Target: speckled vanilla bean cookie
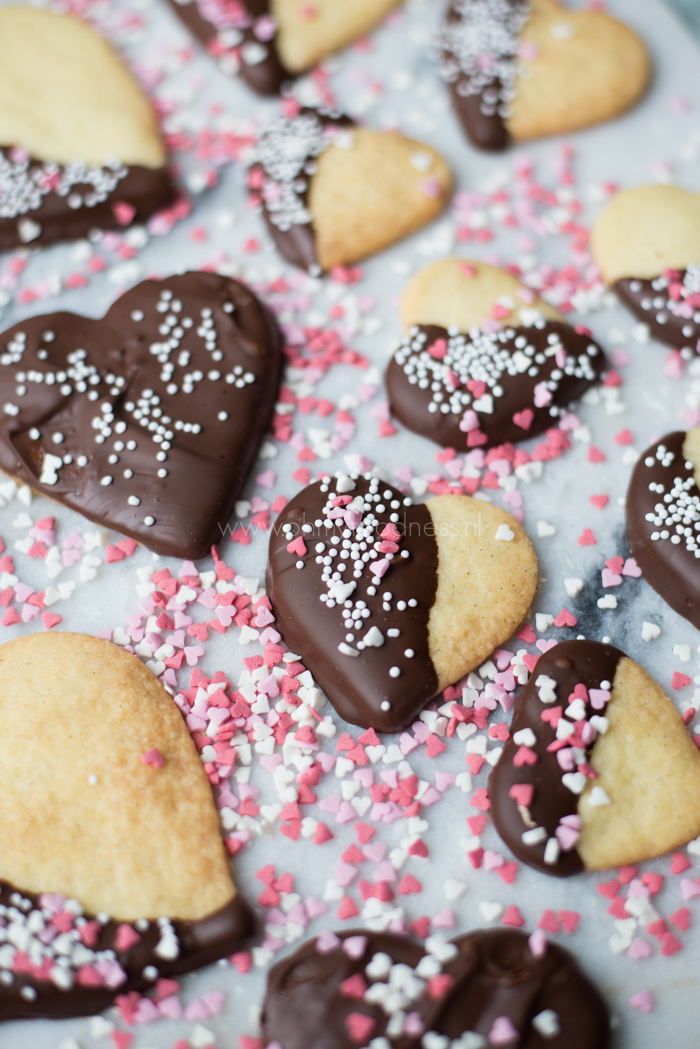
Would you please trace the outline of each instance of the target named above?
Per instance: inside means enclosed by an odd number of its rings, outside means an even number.
[[[262,1032],[265,1042],[289,1049],[356,1049],[361,1045],[400,1046],[409,1049],[454,1045],[469,1049],[508,1046],[524,1049],[607,1049],[610,1039],[610,1021],[604,1000],[567,951],[538,934],[531,936],[513,929],[476,930],[447,943],[440,935],[430,936],[422,947],[401,936],[362,930],[334,933],[326,931],[271,968],[262,1014]]]
[[[542,656],[515,705],[509,741],[489,779],[490,812],[499,834],[519,859],[541,871],[560,876],[636,863],[676,848],[700,834],[700,755],[673,703],[642,667],[613,646],[580,640],[561,643]]]
[[[327,271],[336,266],[348,265],[383,249],[433,220],[445,206],[452,184],[451,172],[442,157],[429,147],[398,134],[359,128],[338,112],[301,109],[294,103],[285,103],[285,112],[262,133],[257,145],[257,160],[250,172],[249,185],[261,206],[270,232],[282,256],[293,264],[314,272]]]
[[[622,192],[612,198],[597,220],[592,233],[592,250],[604,280],[617,294],[627,308],[647,326],[652,337],[665,344],[679,348],[685,358],[695,354],[700,340],[700,195],[671,186],[653,184]]]
[[[138,658],[103,640],[81,634],[45,633],[19,638],[0,646],[0,783],[2,787],[0,879],[0,910],[7,933],[0,948],[0,963],[5,974],[0,987],[0,1018],[87,1016],[102,1011],[120,994],[154,985],[157,979],[189,971],[235,951],[251,930],[251,914],[233,885],[209,782],[179,710],[168,693]]]
[[[304,72],[333,52],[346,46],[373,29],[402,0],[313,0],[307,4],[299,0],[170,0],[171,6],[194,35],[204,44],[226,75],[240,75],[253,90],[265,95],[277,93],[284,82]]]
[[[392,733],[408,726],[434,695],[481,664],[512,633],[526,614],[537,587],[537,563],[530,541],[514,517],[497,507],[465,496],[439,496],[419,505],[376,477],[340,474],[304,488],[286,507],[275,524],[269,547],[268,590],[283,638],[293,651],[298,652],[345,721]]]
[[[573,131],[617,116],[634,104],[646,90],[651,74],[651,62],[645,46],[632,29],[601,12],[571,10],[553,0],[453,0],[432,50],[438,74],[449,86],[456,112],[471,143],[485,149],[502,149],[510,143]]]
[[[700,470],[700,428],[685,432],[679,431],[667,435],[646,450],[636,463],[629,485],[626,501],[627,536],[631,551],[645,579],[675,611],[700,629]]]
[[[547,430],[600,376],[606,365],[605,355],[585,329],[574,329],[552,308],[510,274],[483,263],[454,259],[436,262],[418,274],[405,289],[400,310],[406,335],[395,349],[385,377],[392,413],[408,428],[441,445],[459,450],[523,440]]]
[[[230,514],[255,458],[275,404],[281,366],[281,335],[270,313],[244,285],[214,273],[192,272],[159,281],[145,281],[123,295],[100,321],[66,313],[32,317],[0,335],[0,467],[7,473],[97,522],[131,536],[156,552],[186,558],[202,558],[225,533]]]
[[[112,48],[88,26],[75,18],[25,6],[0,8],[0,251],[24,244],[42,244],[85,236],[93,228],[118,228],[142,221],[169,202],[174,194],[165,168],[166,156],[151,104]]]

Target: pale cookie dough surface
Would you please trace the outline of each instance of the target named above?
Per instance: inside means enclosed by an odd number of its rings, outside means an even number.
[[[593,228],[591,243],[594,257],[604,279],[609,285],[623,278],[651,279],[658,276],[667,268],[682,270],[700,262],[700,195],[673,186],[661,185],[639,187],[619,193],[614,197],[599,216]]]
[[[687,432],[682,451],[685,460],[692,462],[695,482],[700,488],[700,428],[693,428]]]
[[[626,657],[618,663],[611,698],[604,713],[610,723],[607,733],[597,738],[589,761],[598,773],[598,779],[590,781],[580,798],[578,810],[582,820],[581,836],[577,848],[586,869],[606,869],[661,855],[700,835],[700,754],[675,707],[659,686],[638,663]],[[593,785],[601,786],[611,799],[610,804],[593,807],[586,803]]]
[[[87,635],[58,632],[21,637],[0,647],[0,783],[4,802],[0,810],[0,877],[29,892],[54,891],[77,899],[89,913],[105,912],[117,920],[160,917],[197,920],[221,908],[235,896],[209,783],[182,716],[165,690],[138,658],[105,641]],[[143,763],[140,756],[156,747],[165,759],[161,769]]]
[[[279,28],[276,43],[281,60],[286,69],[294,73],[300,73],[314,65],[326,55],[347,45],[357,38],[371,31],[402,0],[314,0],[313,4],[304,4],[297,0],[272,0],[271,9]]]
[[[576,130],[617,116],[634,104],[645,91],[652,73],[651,61],[645,45],[629,27],[600,12],[570,10],[552,0],[532,0],[532,13],[521,34],[521,62],[511,114],[505,121],[509,133],[516,142]]]
[[[538,586],[538,569],[536,557],[528,536],[513,516],[496,506],[465,496],[446,495],[429,499],[425,504],[433,520],[438,550],[438,587],[428,624],[430,654],[438,679],[440,690],[459,679],[482,663],[521,623],[529,609]],[[494,538],[503,525],[514,534],[510,541]]]
[[[309,193],[309,209],[312,215],[318,261],[323,270],[354,262],[381,250],[432,221],[445,207],[452,184],[451,170],[438,152],[423,144],[399,135],[353,127],[341,140],[344,145],[332,145],[320,155]]]
[[[505,296],[514,303],[511,312],[503,323],[516,325],[523,324],[518,311],[536,309],[547,319],[560,321],[564,319],[555,309],[539,298],[529,303],[517,295],[524,286],[515,277],[505,271],[481,262],[461,259],[446,259],[434,263],[419,272],[406,286],[401,300],[401,317],[404,328],[408,330],[415,325],[436,325],[446,328],[455,327],[464,333],[475,327],[479,327],[490,318],[493,305]],[[469,276],[464,267],[477,271],[474,276]]]
[[[154,168],[164,166],[166,157],[151,104],[114,50],[88,26],[74,18],[28,7],[0,7],[0,146],[20,146],[37,159],[64,164],[80,160],[89,165],[103,165],[111,161]]]

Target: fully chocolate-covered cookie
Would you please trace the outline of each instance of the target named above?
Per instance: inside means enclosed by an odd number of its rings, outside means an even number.
[[[673,609],[700,629],[700,492],[698,488],[696,463],[700,463],[700,429],[686,432],[678,431],[667,435],[646,450],[636,463],[629,485],[626,501],[627,541],[644,578]]]
[[[633,863],[668,851],[695,837],[700,830],[700,756],[676,708],[644,669],[613,646],[580,639],[558,644],[540,657],[530,679],[515,703],[510,738],[488,781],[492,819],[501,837],[519,859],[543,872],[563,877],[588,869],[601,869]]]
[[[271,315],[244,285],[217,274],[193,272],[159,281],[145,281],[122,296],[100,321],[66,313],[38,316],[18,324],[0,335],[0,466],[7,473],[97,522],[132,536],[156,552],[190,558],[202,557],[225,533],[229,515],[255,458],[274,406],[281,367],[281,337]]]
[[[291,99],[284,103],[284,114],[265,128],[259,138],[249,179],[254,201],[260,204],[271,234],[282,256],[295,265],[316,272],[350,264],[385,248],[433,220],[446,204],[451,186],[451,173],[444,159],[430,147],[395,133],[379,132],[357,126],[337,110],[302,108]]]
[[[446,1046],[451,1042],[469,1049],[498,1045],[535,1049],[546,1045],[556,1049],[607,1049],[610,1036],[608,1011],[603,999],[566,950],[553,943],[534,944],[524,933],[507,930],[477,930],[448,943],[438,936],[427,939],[425,949],[400,936],[361,930],[322,934],[271,968],[262,1016],[262,1033],[266,1044],[288,1049],[350,1049],[370,1045],[416,1049],[422,1045]]]
[[[515,629],[528,609],[537,586],[537,564],[531,545],[519,523],[502,509],[464,496],[439,496],[420,506],[377,477],[339,474],[309,486],[290,501],[277,520],[270,539],[267,589],[286,645],[299,654],[342,717],[353,723],[391,733],[406,727],[438,692],[483,662]]]
[[[0,8],[0,36],[4,50],[0,73],[0,252],[24,244],[38,245],[86,236],[92,229],[114,229],[145,221],[151,214],[170,203],[174,192],[166,168],[166,155],[151,104],[113,50],[84,22],[45,10],[13,6]]]
[[[606,366],[605,355],[588,333],[565,324],[558,314],[509,274],[482,263],[452,259],[433,264],[417,275],[404,290],[401,316],[407,333],[395,350],[386,373],[386,385],[392,412],[407,428],[439,444],[459,450],[523,440],[545,431],[600,377]]]

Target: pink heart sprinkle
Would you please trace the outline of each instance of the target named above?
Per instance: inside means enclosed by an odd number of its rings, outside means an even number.
[[[489,1045],[494,1046],[503,1046],[514,1045],[519,1039],[519,1034],[509,1017],[502,1016],[495,1019],[488,1037]]]
[[[655,1002],[652,994],[649,990],[645,990],[636,993],[629,998],[629,1005],[633,1008],[643,1013],[649,1013],[653,1011],[655,1007]]]

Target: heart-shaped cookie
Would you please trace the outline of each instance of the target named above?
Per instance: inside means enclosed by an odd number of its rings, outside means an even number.
[[[122,296],[100,321],[66,313],[38,316],[17,325],[0,335],[0,466],[7,473],[99,523],[130,535],[157,552],[187,558],[203,557],[226,533],[229,515],[253,463],[274,406],[281,367],[281,338],[271,315],[245,286],[217,274],[194,272],[158,281],[145,281]]]
[[[626,518],[627,536],[631,551],[645,579],[675,611],[700,629],[700,471],[700,428],[686,432],[675,432],[661,438],[638,459],[630,481],[626,499]]]
[[[319,0],[306,4],[293,0],[170,0],[170,4],[184,23],[218,61],[223,72],[229,75],[240,75],[253,90],[265,95],[277,93],[284,82],[306,71],[325,57],[372,30],[402,0]]]
[[[475,930],[448,943],[439,934],[427,938],[424,948],[401,936],[364,930],[326,932],[307,942],[271,969],[262,1014],[262,1035],[266,1045],[281,1045],[288,1049],[355,1049],[363,1045],[394,1045],[409,1049],[444,1049],[451,1044],[466,1049],[484,1049],[488,1046],[519,1046],[526,1049],[547,1045],[564,1049],[606,1049],[611,1039],[608,1010],[599,992],[578,967],[571,954],[559,946],[511,929]]]
[[[464,496],[439,496],[419,505],[377,477],[339,474],[307,487],[289,503],[274,525],[269,548],[268,589],[282,635],[292,650],[302,654],[305,662],[342,717],[349,722],[393,733],[409,725],[431,698],[483,662],[512,633],[527,612],[537,587],[537,563],[530,541],[518,522],[501,508]]]
[[[261,134],[249,180],[255,201],[261,204],[270,231],[281,254],[293,264],[317,273],[350,264],[381,250],[433,220],[446,205],[452,182],[448,165],[434,149],[400,135],[360,128],[337,112],[320,112],[288,102],[282,115]]]
[[[453,0],[432,51],[438,74],[449,86],[456,112],[471,143],[485,149],[502,149],[510,143],[574,131],[617,116],[634,104],[645,91],[651,75],[651,62],[644,44],[629,27],[598,11],[572,11],[553,0]]]
[[[81,634],[45,633],[19,638],[0,647],[0,780],[4,801],[0,817],[3,846],[0,861],[0,896],[7,933],[0,948],[0,966],[12,979],[3,978],[0,1018],[87,1015],[101,1011],[120,993],[154,984],[158,978],[189,971],[235,951],[251,930],[251,915],[234,887],[210,787],[196,749],[174,701],[138,658],[103,640]]]
[[[695,354],[700,336],[700,194],[689,192],[674,186],[652,185],[621,192],[612,198],[597,220],[592,233],[592,249],[603,278],[635,316],[648,326],[650,334],[661,343],[680,348],[685,357]]]
[[[85,236],[93,228],[115,228],[142,221],[172,200],[173,191],[165,168],[166,156],[151,104],[110,46],[82,21],[26,6],[0,8],[0,38],[4,55],[0,67],[0,251],[25,243],[45,243]]]
[[[676,708],[645,670],[618,649],[595,642],[580,640],[560,643],[540,657],[529,681],[516,701],[511,726],[511,737],[489,779],[492,818],[501,837],[519,859],[543,872],[562,876],[636,863],[672,850],[700,834],[700,756]]]
[[[601,376],[606,364],[605,356],[587,331],[568,326],[558,313],[510,274],[482,263],[453,259],[436,262],[418,274],[405,289],[400,310],[406,335],[394,352],[385,377],[392,413],[408,428],[445,447],[460,449],[521,441],[544,431]]]

